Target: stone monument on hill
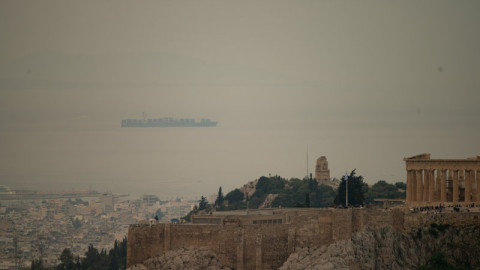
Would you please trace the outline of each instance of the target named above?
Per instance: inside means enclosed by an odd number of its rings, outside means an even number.
[[[330,171],[328,168],[328,162],[325,156],[321,156],[321,157],[317,159],[315,170],[315,178],[319,183],[327,181],[330,181]]]

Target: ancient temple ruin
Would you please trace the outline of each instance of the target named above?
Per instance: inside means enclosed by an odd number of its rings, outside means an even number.
[[[473,202],[480,203],[480,156],[464,159],[430,159],[430,154],[426,153],[403,159],[406,163],[407,177],[407,186],[406,203],[412,205],[436,205],[440,203],[471,203]]]

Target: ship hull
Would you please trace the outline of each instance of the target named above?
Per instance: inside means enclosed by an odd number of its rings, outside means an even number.
[[[216,127],[218,122],[216,121],[212,121],[209,119],[201,119],[199,122],[193,119],[189,119],[163,118],[156,119],[130,119],[122,120],[121,127]]]

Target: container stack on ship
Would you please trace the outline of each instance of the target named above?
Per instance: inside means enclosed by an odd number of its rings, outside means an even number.
[[[209,119],[200,119],[200,121],[196,121],[195,119],[191,118],[172,118],[168,117],[152,119],[147,119],[145,113],[142,113],[142,119],[128,119],[122,120],[121,127],[215,127],[218,122],[216,121],[212,121]]]

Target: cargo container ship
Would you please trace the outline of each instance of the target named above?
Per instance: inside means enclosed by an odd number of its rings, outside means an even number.
[[[192,118],[174,118],[168,117],[152,119],[147,119],[145,113],[142,113],[142,119],[126,119],[121,121],[121,127],[215,127],[218,122],[216,121],[212,121],[209,119],[201,119],[198,121]]]

